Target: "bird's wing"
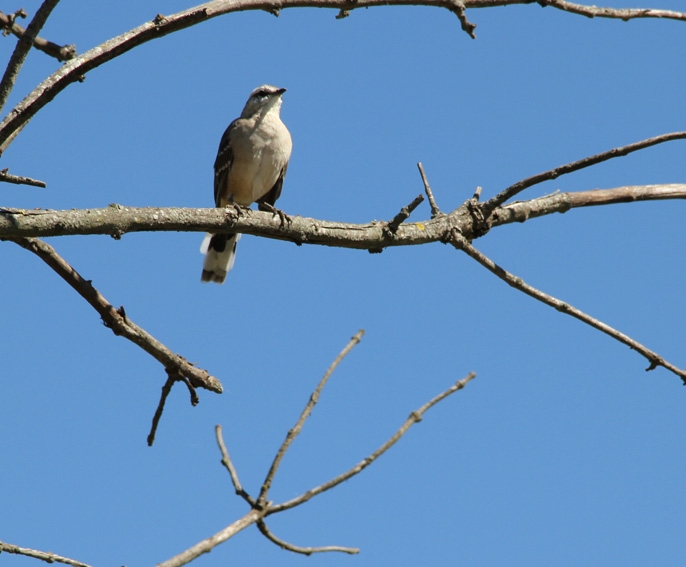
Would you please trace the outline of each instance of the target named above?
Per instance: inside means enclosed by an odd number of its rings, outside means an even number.
[[[214,190],[215,206],[220,207],[224,206],[228,203],[222,201],[225,196],[221,194],[227,186],[227,180],[228,174],[234,159],[233,152],[230,141],[231,135],[236,126],[237,120],[234,120],[226,129],[221,139],[214,165]]]
[[[267,211],[271,211],[272,209],[263,206],[263,202],[273,207],[276,201],[280,196],[282,189],[284,180],[288,166],[288,162],[282,169],[278,178],[273,187],[263,196],[257,200],[259,210]]]

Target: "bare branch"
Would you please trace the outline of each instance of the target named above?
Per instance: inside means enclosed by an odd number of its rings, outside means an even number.
[[[423,202],[424,198],[423,194],[419,194],[410,204],[402,208],[398,214],[387,224],[387,228],[392,234],[396,234],[399,227],[404,221],[408,219],[413,211]]]
[[[256,503],[254,499],[244,490],[241,484],[236,470],[229,456],[229,454],[223,439],[221,424],[220,425],[215,426],[215,433],[218,445],[222,454],[222,463],[228,471],[235,489],[236,494],[240,496],[249,503],[251,507],[255,507]]]
[[[15,184],[21,184],[45,188],[46,184],[45,182],[27,177],[13,175],[8,173],[8,167],[0,171],[0,182],[5,182]]]
[[[423,163],[419,162],[417,164],[431,209],[431,218],[433,219],[442,214],[439,208],[436,203],[433,193],[430,186],[422,164]]]
[[[176,370],[166,369],[168,378],[162,388],[162,394],[155,413],[153,417],[151,429],[147,439],[148,446],[152,446],[154,442],[157,429],[163,412],[167,397],[170,393],[174,383],[178,381],[184,382],[188,388],[190,393],[192,406],[196,406],[199,402],[196,390],[185,377],[180,374]]]
[[[297,497],[284,503],[270,506],[267,511],[268,515],[292,508],[308,501],[313,497],[330,489],[358,474],[394,445],[415,423],[421,421],[423,414],[439,402],[455,392],[465,387],[468,382],[477,375],[471,371],[465,378],[458,381],[452,386],[435,397],[417,410],[413,411],[399,429],[380,447],[352,468],[333,479],[304,493]]]
[[[360,550],[357,548],[353,548],[337,546],[307,547],[302,547],[296,546],[278,538],[270,531],[263,520],[258,520],[257,525],[261,533],[271,541],[283,549],[308,556],[314,553],[329,552],[341,552],[351,554],[358,554]]]
[[[157,567],[180,567],[192,561],[199,556],[205,553],[209,553],[213,548],[229,539],[244,529],[255,523],[264,516],[264,511],[260,511],[256,509],[252,509],[244,516],[212,536],[201,541],[190,548],[164,562],[157,565]]]
[[[288,431],[286,438],[279,449],[274,459],[262,486],[257,502],[258,506],[264,506],[274,477],[286,452],[294,440],[299,434],[306,419],[308,418],[319,399],[320,394],[323,388],[334,371],[346,355],[360,342],[365,330],[360,329],[350,340],[329,367],[312,394],[309,400],[294,427]]]
[[[56,562],[66,564],[75,567],[91,567],[84,563],[49,552],[44,552],[27,548],[23,548],[18,546],[6,543],[0,541],[0,553],[5,552],[12,554],[22,555],[38,559],[50,563]]]
[[[212,0],[196,7],[168,16],[159,15],[153,20],[112,39],[69,61],[31,92],[0,124],[0,154],[4,151],[18,133],[39,110],[70,84],[81,80],[86,73],[142,44],[215,17],[233,12],[252,10],[263,10],[271,12],[287,8],[302,7],[313,7],[337,9],[345,12],[353,9],[392,5],[422,5],[447,9],[456,14],[460,20],[463,29],[473,36],[474,25],[466,21],[465,10],[471,8],[487,8],[518,4],[530,4],[538,0],[354,0],[258,0]],[[666,11],[640,11],[630,14],[620,10],[604,9],[603,17],[614,17],[625,19],[636,17],[656,17],[686,20],[686,14]],[[553,7],[564,9],[575,6],[561,1],[541,0]]]
[[[568,12],[592,18],[596,17],[618,19],[625,21],[640,18],[662,18],[686,21],[686,13],[667,10],[651,9],[644,9],[640,8],[630,9],[599,7],[592,5],[583,5],[565,1],[566,0],[535,0],[544,7],[549,6]]]
[[[680,131],[660,135],[594,155],[535,175],[514,184],[504,190],[483,205],[489,213],[522,191],[532,186],[587,167],[618,157],[625,156],[633,152],[666,142],[681,139],[686,139],[686,131]]]
[[[223,389],[219,380],[204,370],[195,367],[180,355],[174,353],[144,330],[128,318],[122,307],[115,309],[98,291],[89,280],[85,280],[79,273],[62,258],[56,252],[52,247],[38,239],[29,238],[25,239],[12,239],[13,242],[35,254],[47,264],[88,302],[100,315],[105,325],[111,329],[115,335],[123,336],[140,347],[161,363],[165,369],[179,374],[188,379],[193,386],[204,388],[217,393],[221,393]]]
[[[642,201],[648,201],[668,199],[686,199],[686,184],[628,186],[609,189],[598,189],[589,191],[569,192],[558,192],[528,201],[516,202],[506,205],[495,210],[490,219],[491,227],[516,222],[524,222],[529,219],[555,213],[564,213],[573,208],[581,207],[606,205]]]
[[[76,49],[74,45],[67,45],[61,46],[40,37],[35,37],[33,43],[33,47],[55,58],[59,61],[64,61],[72,59],[76,56]],[[4,30],[4,34],[11,33],[20,38],[25,34],[26,30],[21,26],[16,23],[16,19],[13,14],[7,15],[0,11],[0,27]]]
[[[686,370],[682,370],[666,361],[656,353],[624,334],[604,323],[590,316],[576,308],[525,283],[522,279],[506,271],[476,249],[460,233],[454,232],[451,242],[456,249],[462,250],[480,264],[511,286],[548,305],[563,313],[567,314],[597,329],[634,350],[646,358],[650,364],[646,370],[649,371],[661,366],[679,376],[686,386]]]
[[[0,83],[0,111],[2,110],[14,85],[20,69],[40,30],[47,20],[51,12],[60,0],[44,0],[25,32],[19,39],[11,56],[4,74]]]

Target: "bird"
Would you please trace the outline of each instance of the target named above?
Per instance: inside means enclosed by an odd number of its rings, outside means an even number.
[[[265,84],[253,89],[239,117],[230,123],[222,136],[214,165],[214,192],[215,206],[221,208],[234,204],[247,207],[257,201],[259,210],[275,212],[274,205],[281,193],[292,150],[292,139],[289,131],[280,118],[282,98],[287,89]],[[200,251],[205,253],[201,281],[222,284],[234,264],[236,247],[241,234],[206,234]]]

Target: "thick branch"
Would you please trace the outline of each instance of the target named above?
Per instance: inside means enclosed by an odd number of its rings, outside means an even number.
[[[80,80],[87,72],[144,43],[221,15],[245,10],[264,10],[273,13],[285,8],[302,7],[330,8],[346,12],[354,9],[392,5],[421,5],[448,9],[457,15],[463,28],[473,36],[473,25],[466,21],[463,10],[473,8],[485,8],[518,4],[532,4],[535,0],[246,0],[214,0],[167,17],[159,15],[153,20],[112,39],[69,61],[31,92],[0,124],[0,153],[4,151],[17,134],[37,112],[70,84]],[[604,8],[602,16],[625,19],[636,17],[656,17],[686,20],[686,14],[677,12],[640,10],[630,14],[623,10]],[[578,6],[560,1],[545,0],[546,4],[559,9],[580,13],[572,9]]]
[[[85,299],[100,315],[104,323],[117,335],[123,336],[147,352],[162,364],[167,370],[179,373],[190,381],[193,386],[200,387],[219,393],[223,391],[222,386],[218,379],[211,375],[206,371],[195,367],[180,355],[174,353],[164,345],[128,318],[122,308],[116,309],[102,296],[89,280],[85,279],[47,244],[38,239],[28,238],[12,240],[17,244],[37,255]]]
[[[235,209],[139,208],[114,205],[100,209],[68,210],[31,210],[0,208],[0,239],[73,235],[108,235],[118,238],[129,232],[155,231],[238,232],[294,242],[366,250],[381,249],[385,247],[415,245],[445,241],[456,228],[469,239],[476,237],[473,217],[467,205],[463,204],[449,214],[440,215],[430,220],[402,223],[394,234],[389,234],[384,223],[354,224],[291,216],[291,222],[282,225],[280,219],[269,213],[244,209],[239,214]],[[576,192],[557,193],[528,201],[516,202],[497,208],[488,220],[492,227],[550,214],[564,212],[577,207],[606,205],[627,202],[686,198],[686,184],[632,186]]]
[[[17,546],[0,541],[0,553],[4,552],[12,554],[22,555],[38,559],[49,563],[53,563],[55,562],[69,565],[73,567],[91,567],[84,563],[49,552],[45,552]]]
[[[451,242],[456,249],[462,250],[480,264],[511,286],[548,305],[563,313],[567,314],[578,319],[584,323],[599,330],[614,339],[628,346],[646,358],[650,364],[646,370],[649,371],[661,366],[679,376],[686,386],[686,370],[682,370],[665,360],[656,353],[635,340],[604,323],[590,316],[578,309],[525,283],[522,279],[508,272],[477,250],[459,233],[454,232]]]

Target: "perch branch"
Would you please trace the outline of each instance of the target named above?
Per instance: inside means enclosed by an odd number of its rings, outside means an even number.
[[[188,379],[194,387],[201,387],[217,393],[222,393],[222,386],[219,380],[204,370],[195,367],[181,356],[174,353],[144,330],[128,318],[122,307],[115,309],[99,292],[90,281],[83,278],[76,270],[57,254],[51,246],[40,240],[31,238],[12,239],[16,244],[37,255],[86,300],[100,315],[105,325],[111,329],[115,335],[121,335],[140,347],[163,365],[166,370],[177,373]]]
[[[449,388],[436,396],[418,409],[412,412],[401,426],[384,444],[352,468],[333,479],[306,492],[293,499],[283,503],[270,506],[267,511],[268,515],[292,508],[310,500],[311,498],[336,486],[358,474],[394,445],[415,423],[421,421],[423,414],[448,396],[465,387],[468,382],[477,375],[472,372],[462,379],[458,381]]]
[[[618,19],[625,21],[640,18],[662,18],[686,21],[686,13],[667,10],[634,8],[635,9],[615,8],[599,7],[592,5],[586,5],[578,4],[562,0],[535,0],[543,7],[549,6],[564,11],[592,18],[596,17]]]
[[[302,429],[304,423],[311,413],[319,399],[321,391],[336,368],[345,357],[361,340],[365,330],[361,329],[353,336],[329,367],[315,389],[295,425],[292,429],[289,430],[285,439],[278,451],[274,459],[262,486],[257,502],[258,506],[264,506],[268,497],[268,493],[276,473],[285,454]]]
[[[649,361],[647,372],[661,366],[679,376],[686,386],[686,371],[678,368],[665,360],[660,356],[635,340],[572,306],[527,284],[520,278],[506,271],[476,249],[457,231],[452,236],[451,243],[457,249],[462,250],[468,255],[509,285],[550,306],[561,312],[576,318],[635,350]]]
[[[44,552],[27,548],[23,548],[15,545],[10,544],[0,541],[0,553],[4,552],[12,554],[22,555],[38,559],[50,563],[58,562],[75,567],[91,567],[84,563],[49,552]]]

